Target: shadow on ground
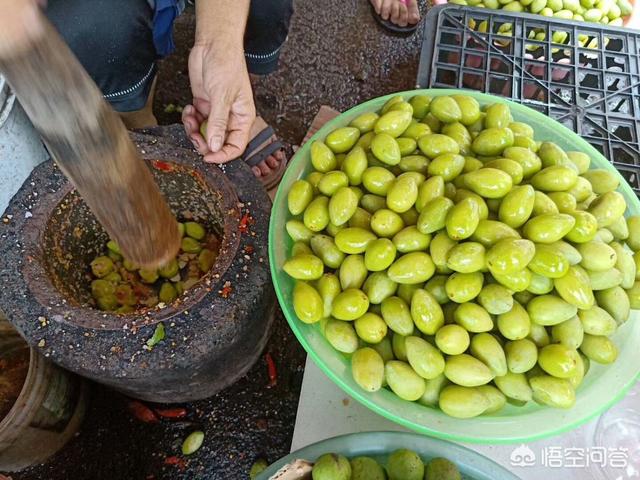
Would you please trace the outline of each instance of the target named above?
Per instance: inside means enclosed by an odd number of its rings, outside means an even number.
[[[133,418],[127,410],[127,399],[97,385],[93,390],[93,401],[81,432],[62,452],[46,464],[12,476],[14,480],[148,480],[156,479],[188,480],[231,480],[248,478],[248,470],[256,458],[265,458],[271,462],[288,453],[294,426],[305,356],[279,312],[273,336],[267,348],[274,358],[278,372],[277,386],[270,388],[266,362],[263,357],[244,379],[213,398],[187,405],[188,415],[184,420],[145,424]],[[260,80],[254,87],[258,110],[287,143],[299,144],[320,105],[325,104],[340,110],[345,110],[370,98],[414,87],[417,73],[421,32],[409,38],[391,37],[374,22],[367,0],[296,0],[296,10],[288,42],[285,46],[279,71]],[[180,122],[180,114],[164,112],[167,104],[186,105],[191,97],[188,83],[187,58],[195,24],[193,12],[189,10],[179,20],[176,33],[178,52],[161,64],[155,107],[160,122],[164,124]],[[181,442],[192,430],[202,429],[206,435],[203,449],[180,464],[167,464],[167,459],[179,455]]]

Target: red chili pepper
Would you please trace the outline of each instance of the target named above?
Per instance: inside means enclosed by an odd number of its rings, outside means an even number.
[[[174,166],[170,163],[158,160],[154,160],[153,162],[152,160],[152,165],[157,169],[166,172],[170,172],[174,170]]]
[[[220,293],[220,295],[224,298],[228,298],[229,296],[232,292],[232,287],[230,286],[227,286],[223,287]]]
[[[248,231],[248,226],[254,223],[253,219],[252,218],[249,214],[250,213],[245,213],[242,217],[240,221],[239,227],[239,231],[242,233],[247,233]]]
[[[156,409],[155,411],[160,417],[165,418],[177,419],[184,418],[187,414],[187,410],[184,408],[173,408],[169,409]]]
[[[137,401],[130,401],[128,404],[128,410],[136,419],[145,423],[157,423],[159,420],[155,413],[148,407],[142,403]]]
[[[272,357],[270,353],[267,352],[265,355],[265,359],[267,364],[268,370],[269,383],[269,387],[274,387],[277,383],[277,371],[275,362]]]
[[[176,456],[165,457],[164,463],[167,465],[173,465],[177,466],[181,470],[185,468],[185,464],[184,460]]]

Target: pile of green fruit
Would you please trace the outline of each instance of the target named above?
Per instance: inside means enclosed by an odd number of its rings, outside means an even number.
[[[134,312],[137,308],[154,307],[161,303],[168,304],[173,302],[185,291],[197,283],[201,277],[211,269],[216,259],[219,248],[218,238],[214,234],[208,233],[202,225],[196,222],[179,223],[179,230],[182,236],[181,247],[177,257],[163,267],[156,270],[143,269],[124,258],[116,242],[110,240],[106,245],[106,254],[96,258],[90,263],[91,275],[91,293],[96,305],[100,310],[124,314]]]
[[[410,450],[401,449],[394,452],[389,456],[385,468],[374,459],[364,456],[356,457],[350,460],[340,454],[328,453],[318,458],[313,467],[312,472],[312,480],[446,480],[461,480],[461,475],[455,464],[444,458],[434,458],[425,465],[418,454]]]
[[[632,12],[633,6],[630,0],[448,0],[449,4],[466,5],[480,8],[499,9],[511,12],[521,12],[530,13],[567,20],[584,21],[588,22],[606,24],[619,27],[623,26],[625,17],[629,16]]]
[[[283,270],[295,280],[293,307],[301,322],[316,323],[333,348],[351,357],[353,379],[365,390],[373,393],[386,386],[400,398],[439,408],[450,416],[464,418],[497,412],[508,402],[519,406],[531,401],[569,409],[591,361],[606,364],[615,361],[618,350],[609,338],[629,317],[630,308],[640,308],[640,252],[640,217],[625,218],[626,201],[618,191],[619,176],[605,169],[589,169],[591,159],[583,152],[566,152],[554,143],[535,141],[532,126],[513,120],[509,107],[501,102],[482,108],[474,98],[463,95],[429,97],[419,94],[407,101],[396,95],[378,112],[364,113],[310,146],[310,161],[316,171],[295,182],[288,193],[288,207],[293,217],[285,226],[294,243]]]

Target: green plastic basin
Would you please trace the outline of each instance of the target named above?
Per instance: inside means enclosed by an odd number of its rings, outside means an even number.
[[[565,410],[542,406],[532,402],[523,407],[508,405],[498,413],[469,419],[453,419],[437,409],[402,400],[386,389],[373,393],[364,392],[352,378],[349,358],[333,349],[320,332],[318,326],[305,324],[298,320],[293,309],[292,300],[293,280],[281,269],[293,245],[285,230],[285,223],[292,217],[287,208],[287,192],[294,181],[307,175],[312,169],[309,157],[309,146],[314,139],[323,139],[333,129],[346,125],[355,117],[365,112],[377,110],[394,94],[368,101],[342,114],[325,125],[293,157],[275,198],[271,216],[269,236],[269,250],[272,278],[279,302],[294,333],[312,359],[326,375],[350,396],[377,413],[396,423],[420,433],[450,440],[481,443],[503,443],[524,442],[556,435],[574,428],[597,416],[623,397],[640,376],[640,364],[637,351],[640,346],[640,323],[637,311],[632,311],[631,317],[612,337],[619,350],[619,357],[614,364],[605,366],[592,362],[590,370],[577,392],[576,405],[570,409]],[[400,92],[406,97],[419,93],[434,96],[464,93],[473,97],[483,105],[499,102],[510,105],[514,120],[528,123],[534,128],[536,140],[550,140],[568,150],[586,152],[591,158],[591,168],[604,168],[619,174],[603,156],[583,139],[559,123],[536,111],[501,98],[472,91],[434,89]],[[624,196],[628,206],[626,215],[640,215],[640,202],[628,184],[621,178],[619,190]]]

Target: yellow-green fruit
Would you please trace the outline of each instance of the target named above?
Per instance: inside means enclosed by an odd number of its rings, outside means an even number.
[[[430,254],[438,272],[439,273],[450,273],[451,271],[447,266],[447,259],[449,250],[454,247],[457,243],[449,238],[445,231],[439,231],[433,238],[430,244],[429,249]]]
[[[465,163],[464,157],[458,154],[449,153],[445,153],[434,158],[429,164],[427,168],[427,171],[430,176],[441,176],[445,182],[451,181],[461,173],[464,167]]]
[[[483,414],[488,414],[495,413],[501,410],[505,405],[507,400],[505,395],[501,391],[495,387],[491,385],[483,385],[481,386],[475,387],[483,393],[489,401],[489,405]]]
[[[343,252],[347,254],[355,254],[364,253],[368,244],[376,239],[376,236],[370,231],[361,228],[351,227],[340,231],[336,235],[334,240],[337,247]]]
[[[423,333],[427,335],[433,335],[444,325],[444,315],[441,306],[433,295],[424,289],[416,289],[410,301],[410,310],[411,316],[416,327]]]
[[[319,257],[326,266],[333,269],[338,269],[344,260],[345,256],[343,252],[339,250],[335,244],[334,239],[329,236],[320,234],[315,234],[310,241],[311,248],[316,257]]]
[[[465,242],[455,246],[448,252],[447,261],[447,267],[454,271],[464,273],[470,273],[482,270],[485,266],[485,249],[482,244],[475,242]]]
[[[420,232],[424,234],[429,234],[441,229],[445,226],[447,215],[454,205],[453,201],[446,197],[440,196],[435,198],[423,206],[422,210],[418,219],[417,227]]]
[[[575,403],[575,391],[570,381],[564,378],[557,378],[552,376],[544,375],[533,377],[529,380],[532,390],[534,400],[539,403],[557,408],[562,408],[567,409],[572,407]]]
[[[594,200],[589,206],[589,211],[596,219],[600,228],[609,226],[616,222],[624,213],[626,206],[626,202],[621,193],[615,191],[605,193]]]
[[[341,165],[341,170],[347,175],[350,185],[360,185],[362,181],[362,175],[368,166],[366,154],[363,148],[359,146],[356,146],[348,153]]]
[[[382,341],[378,343],[370,346],[378,352],[385,362],[385,363],[395,358],[390,337],[385,337]]]
[[[426,388],[424,379],[417,374],[407,363],[395,360],[386,363],[385,368],[385,378],[389,386],[394,393],[403,400],[412,401],[418,400],[423,394]]]
[[[418,195],[418,186],[412,177],[399,177],[390,188],[387,195],[386,203],[389,209],[398,213],[402,213],[408,211],[416,202]]]
[[[305,210],[303,218],[304,224],[308,229],[314,232],[318,232],[324,229],[328,225],[330,220],[328,207],[329,203],[329,199],[324,196],[318,196],[311,202]]]
[[[449,382],[444,375],[445,374],[441,374],[436,377],[432,379],[425,381],[426,388],[424,394],[418,401],[420,404],[433,407],[437,407],[440,394],[443,388],[449,384]]]
[[[579,354],[576,350],[559,343],[544,346],[540,351],[538,357],[538,362],[541,368],[551,375],[558,378],[568,378],[574,375],[576,371],[578,362],[580,362]]]
[[[473,356],[466,354],[461,354],[448,357],[445,363],[444,374],[449,380],[458,385],[468,387],[473,387],[487,384],[493,379],[494,375],[488,367],[482,362]]]
[[[474,233],[479,223],[480,219],[478,203],[473,198],[465,198],[451,208],[446,214],[445,225],[449,237],[454,240],[460,240],[468,238]]]
[[[584,331],[579,315],[566,321],[552,327],[552,339],[554,343],[559,343],[573,350],[577,350],[582,342],[584,335]],[[585,310],[580,310],[578,313],[579,314]],[[614,324],[616,322],[611,319]]]
[[[416,226],[409,226],[406,227],[395,235],[392,240],[398,251],[402,253],[406,253],[414,251],[423,251],[427,249],[431,240],[431,235],[420,232]]]
[[[577,172],[573,169],[569,167],[561,165],[553,165],[543,169],[532,177],[531,182],[534,188],[547,192],[555,192],[566,191],[572,188],[577,183]]]
[[[630,305],[632,309],[640,309],[640,281],[635,281],[631,288],[625,290],[628,296]]]
[[[577,249],[568,243],[563,241],[558,241],[548,245],[564,255],[568,261],[570,265],[576,265],[580,263],[582,259],[580,254]]]
[[[169,282],[164,282],[161,287],[158,296],[160,301],[167,304],[171,303],[177,299],[178,294],[174,285]]]
[[[295,285],[293,292],[293,304],[295,313],[300,320],[305,323],[314,323],[320,320],[323,316],[323,309],[324,311],[323,301],[319,293],[310,285],[304,282],[298,281]]]
[[[453,301],[457,303],[464,303],[470,301],[478,295],[482,288],[484,280],[483,274],[479,272],[469,273],[460,273],[456,272],[449,277],[446,282],[445,287],[448,297]]]
[[[429,158],[432,159],[444,154],[457,154],[460,152],[460,148],[457,142],[453,139],[445,135],[432,133],[432,134],[424,135],[418,139],[418,146],[421,152]]]
[[[335,298],[341,291],[340,281],[336,275],[329,273],[324,275],[317,281],[316,286],[317,290],[323,301],[323,318],[327,318],[331,315],[332,305]]]
[[[577,203],[575,198],[569,193],[565,191],[560,192],[550,192],[548,196],[556,205],[560,213],[564,213],[573,214],[577,207]]]
[[[421,119],[428,113],[430,104],[432,100],[432,98],[428,96],[419,94],[420,95],[416,95],[409,100],[410,105],[413,107],[413,116],[418,119]]]
[[[358,350],[353,353],[351,360],[351,368],[353,377],[357,384],[364,390],[370,392],[378,391],[382,386],[385,374],[384,369],[384,362],[381,356],[374,349],[366,347]]]
[[[607,227],[607,228],[612,234],[616,240],[621,241],[625,240],[629,237],[629,232],[626,220],[622,215],[612,224]]]
[[[391,166],[399,164],[401,157],[400,147],[394,137],[385,133],[380,133],[373,138],[371,142],[370,148],[375,158],[387,165],[391,165]]]
[[[404,300],[398,297],[390,297],[382,301],[381,305],[382,317],[389,328],[394,332],[403,336],[411,335],[414,331],[414,325],[408,305]]]
[[[523,169],[523,178],[528,179],[536,173],[541,170],[541,160],[536,154],[527,148],[515,146],[504,150],[503,155],[506,158],[512,159],[521,165]]]
[[[387,325],[379,315],[367,311],[363,316],[355,320],[354,325],[356,331],[359,337],[364,341],[371,344],[376,344],[382,341],[386,336],[388,329]]]
[[[554,279],[554,286],[560,297],[567,302],[581,309],[587,309],[592,307],[595,301],[593,292],[589,283],[589,278],[585,270],[578,266],[572,266],[563,277]]]
[[[357,142],[360,136],[360,129],[353,127],[341,127],[328,134],[325,140],[325,144],[336,154],[348,152]]]
[[[431,278],[435,271],[435,267],[434,263],[429,255],[423,252],[412,252],[404,255],[395,261],[388,269],[388,275],[390,279],[400,284],[411,284],[422,283]]]
[[[636,272],[636,265],[631,250],[624,248],[619,242],[612,242],[610,245],[616,254],[616,259],[615,268],[621,272],[622,276],[621,287],[625,289],[631,288],[635,282]]]
[[[615,345],[608,337],[585,334],[583,342],[580,347],[580,349],[584,355],[592,361],[603,364],[613,363],[616,359],[618,355],[618,351]]]
[[[511,399],[523,402],[529,402],[532,398],[532,390],[525,375],[521,373],[519,374],[508,372],[506,375],[495,377],[494,382],[500,391],[507,397]]]
[[[395,110],[391,110],[380,117],[375,123],[374,130],[376,134],[386,134],[394,138],[400,136],[407,128],[411,123],[412,119],[412,115],[409,111]]]
[[[598,230],[597,221],[594,216],[587,212],[581,211],[576,211],[569,214],[575,218],[576,222],[571,231],[565,235],[566,239],[575,243],[584,243],[593,240]]]
[[[426,204],[438,197],[444,196],[445,188],[443,179],[439,176],[436,176],[429,178],[419,186],[418,193],[418,197],[415,204],[417,212],[421,212]]]
[[[324,173],[333,170],[337,167],[337,161],[334,153],[326,144],[321,141],[314,141],[311,145],[310,152],[311,162],[315,170]]]
[[[371,214],[375,213],[378,210],[386,207],[386,200],[384,197],[372,194],[366,194],[361,198],[360,203],[365,210]]]
[[[396,359],[404,362],[408,361],[406,353],[406,343],[405,345],[406,336],[401,335],[394,333],[392,336],[392,343],[393,353]]]
[[[463,116],[461,108],[456,100],[449,96],[437,96],[431,101],[429,110],[437,119],[444,123],[452,123],[461,121]]]
[[[577,169],[573,163],[570,160],[568,156],[559,146],[552,142],[543,142],[540,147],[537,153],[540,158],[541,158],[543,167],[556,166],[564,166],[569,167],[577,173]]]
[[[580,265],[586,269],[593,271],[604,271],[609,270],[616,265],[617,257],[615,250],[607,244],[597,241],[591,241],[593,242],[583,243],[576,246],[582,257]]]
[[[575,316],[577,312],[577,307],[554,295],[543,295],[533,298],[527,305],[527,311],[532,322],[544,326],[552,326],[563,322]]]
[[[460,122],[456,122],[445,125],[442,129],[442,133],[454,139],[458,144],[460,148],[460,153],[464,155],[470,154],[470,149],[472,141],[472,137],[470,133],[464,125]]]
[[[508,369],[510,372],[518,374],[527,372],[535,366],[538,359],[538,350],[536,345],[530,340],[525,338],[509,342],[505,346],[505,352]]]
[[[381,271],[386,269],[394,262],[396,255],[396,248],[394,244],[391,240],[384,238],[372,241],[366,248],[364,260],[364,264],[369,271]]]
[[[528,265],[528,268],[535,273],[550,278],[558,278],[564,276],[569,269],[569,262],[561,251],[551,245],[539,244],[535,248],[535,253],[532,259]]]
[[[592,335],[605,336],[612,335],[616,330],[618,325],[613,317],[605,310],[596,305],[591,308],[586,310],[580,310],[578,314],[584,333]]]
[[[340,320],[346,320],[348,321],[357,319],[366,313],[369,307],[369,299],[361,290],[353,288],[349,288],[340,293],[334,300],[332,308],[332,316]]]
[[[382,167],[373,166],[366,169],[362,175],[362,184],[368,191],[376,195],[386,196],[396,178],[390,171]]]
[[[493,168],[483,168],[465,174],[464,180],[465,186],[480,196],[487,198],[503,198],[511,189],[513,184],[511,176],[504,171]]]
[[[513,160],[505,158],[499,158],[485,163],[485,167],[489,168],[493,168],[501,170],[507,173],[511,176],[513,184],[516,185],[522,181],[523,177],[523,169],[521,165],[517,162]]]
[[[544,193],[539,191],[535,191],[534,204],[532,214],[534,217],[536,216],[548,214],[555,214],[560,213],[555,203]]]
[[[290,220],[284,225],[291,239],[295,242],[299,241],[306,242],[310,241],[314,233],[305,226],[302,221],[296,220]]]
[[[321,259],[312,254],[300,254],[288,259],[283,266],[283,270],[290,276],[298,280],[315,280],[320,278],[323,274],[324,266]]]
[[[630,305],[629,298],[625,291],[620,286],[616,286],[611,288],[600,290],[595,293],[595,297],[598,305],[608,312],[614,319],[618,325],[625,323],[628,319],[630,311]]]
[[[571,162],[575,165],[577,169],[579,174],[583,174],[589,169],[590,163],[590,157],[585,153],[577,151],[570,151],[565,153]]]
[[[499,315],[510,311],[513,307],[513,298],[511,292],[503,286],[499,284],[488,284],[483,287],[478,297],[479,302],[491,315]]]
[[[592,186],[593,192],[599,195],[616,190],[619,185],[619,176],[612,172],[602,169],[593,169],[582,173],[582,176],[590,182]]]
[[[388,209],[379,209],[371,216],[370,226],[374,233],[381,237],[392,237],[404,228],[405,224],[400,215]]]
[[[423,174],[427,174],[428,164],[429,166],[429,160],[425,157],[421,155],[408,155],[403,157],[397,167],[404,172],[415,172]]]
[[[370,230],[371,214],[366,210],[362,208],[358,207],[352,216],[349,220],[347,224],[348,227],[356,227],[361,228],[366,230]],[[342,230],[341,227],[338,231]],[[334,235],[337,234],[337,230]]]
[[[550,343],[550,338],[546,329],[544,326],[532,322],[530,325],[530,332],[527,338],[531,340],[540,348],[544,347]]]
[[[442,374],[445,368],[445,361],[441,352],[435,347],[420,337],[412,336],[408,336],[405,340],[405,345],[408,362],[416,373],[423,378],[428,380],[433,379]]]
[[[513,273],[505,274],[492,273],[492,275],[496,281],[514,292],[522,292],[528,288],[531,282],[532,275],[530,270],[526,268]]]
[[[339,274],[340,283],[343,290],[352,289],[360,289],[366,279],[368,272],[364,262],[364,259],[362,255],[349,255],[344,260],[340,267]]]
[[[593,193],[591,185],[587,180],[580,176],[577,179],[576,184],[570,190],[566,191],[573,196],[578,203],[586,201]]]
[[[327,322],[324,331],[325,338],[337,351],[344,353],[352,353],[356,351],[359,344],[357,335],[353,326],[351,323],[330,318]]]
[[[470,418],[478,416],[485,412],[490,405],[488,398],[478,388],[455,385],[451,385],[446,387],[441,391],[439,399],[439,405],[443,412],[452,417],[459,418]]]
[[[507,362],[505,353],[499,341],[492,335],[488,333],[480,333],[473,336],[471,341],[470,350],[473,356],[488,366],[494,376],[501,376],[507,374]]]
[[[398,286],[398,284],[389,279],[386,272],[374,272],[368,277],[363,286],[363,290],[368,297],[371,304],[380,304],[385,299],[395,294]]]
[[[360,115],[354,119],[350,122],[350,126],[354,127],[359,129],[361,133],[366,133],[373,130],[375,124],[379,117],[378,113],[372,112],[367,112]]]
[[[468,332],[477,333],[490,331],[494,327],[492,318],[484,308],[472,302],[466,302],[456,307],[454,314],[455,322],[465,328]]]
[[[563,238],[574,226],[576,222],[575,218],[567,214],[543,214],[535,217],[529,220],[523,227],[523,233],[525,237],[537,243],[553,243]]]
[[[486,255],[487,266],[492,273],[496,273],[500,275],[507,275],[515,273],[525,268],[535,255],[535,245],[530,240],[508,238],[499,241],[489,249]]]
[[[478,242],[482,244],[487,248],[489,248],[500,240],[507,238],[521,238],[518,232],[504,223],[493,220],[487,220],[480,220],[476,229],[470,239]]]
[[[627,240],[627,245],[635,252],[640,250],[640,216],[632,216],[627,218],[627,224],[629,232],[629,236]]]
[[[115,266],[112,260],[107,256],[101,256],[94,259],[90,264],[91,270],[94,276],[98,278],[103,278],[115,270]]]
[[[142,282],[150,284],[155,283],[159,277],[157,270],[143,269],[139,269],[138,273],[142,281]]]
[[[514,136],[512,131],[507,128],[488,128],[481,131],[472,144],[472,151],[479,155],[486,156],[492,156],[499,155],[506,149],[513,146],[514,142]]]
[[[312,200],[313,196],[313,188],[310,183],[304,180],[297,180],[292,186],[288,194],[288,207],[291,214],[296,215],[301,214]]]
[[[535,200],[535,190],[529,185],[522,185],[514,188],[505,196],[500,205],[499,212],[499,220],[516,229],[521,226],[528,220],[532,213]]]
[[[346,223],[353,215],[358,207],[358,199],[355,193],[348,187],[342,187],[336,191],[329,201],[328,207],[330,222],[336,226],[340,226]]]
[[[513,306],[512,309],[504,313],[498,315],[497,320],[498,329],[504,337],[510,340],[519,340],[525,338],[529,335],[531,328],[531,322],[527,311],[517,302],[513,302]]]
[[[429,280],[424,286],[424,289],[430,293],[436,300],[438,304],[442,305],[448,303],[449,299],[446,293],[445,285],[448,277],[445,275],[436,275]]]
[[[443,325],[436,333],[435,338],[436,345],[444,354],[451,355],[459,355],[466,351],[470,344],[470,338],[468,332],[461,326],[454,324]]]

